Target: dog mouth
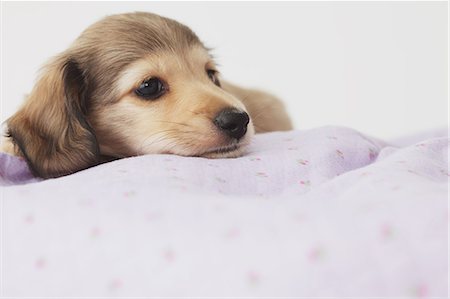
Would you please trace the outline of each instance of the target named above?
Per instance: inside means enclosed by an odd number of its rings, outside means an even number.
[[[236,143],[235,144],[231,144],[226,146],[216,147],[208,150],[198,155],[198,156],[202,157],[211,158],[226,158],[237,157],[241,155],[244,147],[244,144],[240,144]]]

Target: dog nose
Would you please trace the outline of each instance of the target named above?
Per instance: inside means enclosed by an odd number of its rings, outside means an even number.
[[[221,111],[217,115],[214,120],[214,124],[225,133],[229,136],[233,138],[238,139],[242,138],[246,133],[248,124],[250,119],[247,113],[234,108],[228,108]]]

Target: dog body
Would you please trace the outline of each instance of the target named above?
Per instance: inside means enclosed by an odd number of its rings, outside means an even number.
[[[22,108],[7,121],[7,136],[2,147],[4,151],[24,157],[35,174],[45,178],[66,175],[99,164],[105,157],[116,158],[147,154],[172,154],[213,158],[240,156],[254,133],[291,129],[291,123],[282,103],[275,97],[259,91],[243,89],[226,82],[221,82],[215,63],[205,46],[189,28],[173,20],[149,13],[138,12],[107,17],[87,28],[70,47],[47,64]]]

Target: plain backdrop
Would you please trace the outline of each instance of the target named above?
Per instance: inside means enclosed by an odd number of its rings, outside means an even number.
[[[276,94],[285,101],[297,129],[305,129],[326,125],[338,125],[347,126],[380,138],[390,138],[440,127],[447,126],[448,70],[448,4],[444,2],[232,2],[224,3],[180,2],[4,2],[1,19],[2,26],[1,99],[1,122],[7,119],[22,103],[24,95],[31,90],[39,68],[52,56],[62,51],[89,25],[107,15],[135,11],[149,11],[175,19],[191,27],[206,45],[213,48],[224,77],[244,86],[261,88]]]

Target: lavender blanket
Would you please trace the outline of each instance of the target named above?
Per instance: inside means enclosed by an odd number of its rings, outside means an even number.
[[[346,128],[327,127],[312,130],[256,135],[248,154],[240,158],[217,160],[161,155],[151,155],[118,160],[65,177],[43,181],[33,178],[22,160],[4,154],[0,155],[0,171],[2,187],[2,283],[4,296],[53,297],[110,297],[114,296],[163,297],[197,296],[204,297],[325,297],[447,297],[448,267],[448,136],[426,138],[413,144],[389,145]]]

